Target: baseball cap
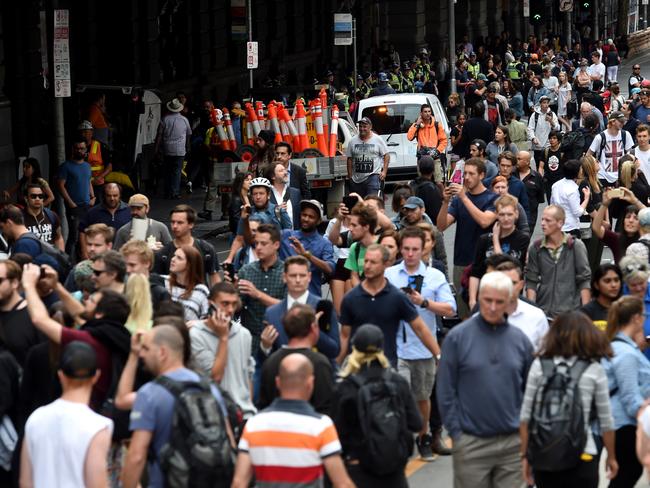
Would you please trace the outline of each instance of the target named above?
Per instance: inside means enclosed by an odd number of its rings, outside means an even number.
[[[383,82],[388,81],[387,75],[385,73],[381,72],[378,75],[378,81]]]
[[[372,124],[371,120],[367,117],[362,117],[364,118],[360,119],[358,123],[361,124],[365,124],[371,126],[372,126]]]
[[[313,199],[309,200],[300,200],[300,206],[301,212],[305,208],[311,208],[316,210],[320,221],[323,219],[323,208],[321,203],[318,200]]]
[[[618,120],[624,120],[625,116],[621,111],[615,111],[611,113],[608,118],[609,121]]]
[[[414,209],[418,207],[423,208],[425,208],[425,204],[421,198],[414,196],[410,196],[407,200],[403,207],[404,208],[410,209]]]
[[[129,198],[128,205],[130,207],[138,207],[149,206],[149,200],[145,195],[141,194],[134,194]]]
[[[95,351],[89,344],[79,341],[71,341],[64,349],[61,355],[59,363],[59,368],[65,376],[75,379],[87,379],[93,377],[97,369],[97,359]]]
[[[365,353],[373,353],[383,351],[384,335],[381,329],[377,326],[373,324],[364,324],[358,329],[353,338],[352,341],[354,348],[360,352]]]
[[[487,77],[483,73],[479,73],[477,76],[477,80],[483,81],[487,81]]]
[[[645,208],[641,210],[640,210],[638,214],[639,221],[639,225],[643,227],[649,227],[650,225],[650,208]]]
[[[641,88],[637,87],[633,88],[632,87],[631,94],[632,95],[637,94],[641,92]]]
[[[423,156],[419,159],[418,163],[418,168],[420,172],[427,175],[433,173],[434,169],[434,161],[432,157],[427,155],[428,156]]]

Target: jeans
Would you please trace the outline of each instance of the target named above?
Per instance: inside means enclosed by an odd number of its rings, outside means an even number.
[[[599,483],[598,462],[599,457],[594,457],[593,461],[582,461],[574,468],[567,470],[555,472],[539,471],[533,471],[536,485],[537,488],[597,488]]]
[[[356,183],[352,180],[349,181],[349,187],[350,193],[357,193],[363,198],[369,195],[378,195],[381,187],[380,179],[378,174],[371,174],[364,182]]]
[[[72,259],[74,262],[76,254],[77,245],[79,241],[79,223],[86,215],[89,209],[89,205],[85,205],[81,204],[74,208],[66,207],[66,219],[68,227],[68,237],[66,242],[65,251]]]
[[[165,180],[165,198],[173,198],[179,196],[180,194],[181,173],[184,156],[164,156],[164,170],[169,172],[168,176]]]

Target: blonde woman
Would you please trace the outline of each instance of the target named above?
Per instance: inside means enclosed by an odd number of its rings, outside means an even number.
[[[331,416],[338,432],[348,473],[358,488],[407,488],[408,484],[404,472],[404,467],[413,448],[413,433],[418,432],[422,425],[422,420],[406,380],[390,369],[390,364],[383,351],[384,335],[381,329],[375,325],[365,324],[358,328],[352,339],[352,351],[340,373],[342,380],[338,383],[334,397]],[[379,476],[368,469],[364,454],[366,451],[361,419],[358,412],[358,397],[359,383],[370,379],[381,381],[389,380],[397,389],[397,396],[402,400],[406,417],[406,431],[394,442],[395,466],[391,473]]]
[[[148,278],[141,274],[136,273],[129,276],[126,286],[126,290],[125,294],[128,302],[131,308],[130,314],[125,324],[127,328],[132,334],[138,331],[146,331],[150,329],[152,325],[152,321],[153,311],[150,288],[150,284]]]
[[[566,131],[571,131],[571,125],[570,121],[571,117],[568,113],[569,109],[569,104],[572,98],[572,89],[571,85],[568,81],[568,77],[566,72],[562,71],[559,73],[558,102],[558,118],[560,122],[566,129]]]
[[[603,249],[603,243],[598,237],[593,235],[591,228],[592,220],[596,217],[598,208],[600,207],[603,199],[602,188],[598,178],[598,173],[600,165],[598,160],[593,156],[588,154],[580,159],[583,177],[579,185],[581,200],[583,199],[583,189],[588,188],[590,196],[589,201],[585,209],[585,213],[580,219],[580,229],[582,238],[587,248],[590,268],[593,272],[599,265],[601,260]]]

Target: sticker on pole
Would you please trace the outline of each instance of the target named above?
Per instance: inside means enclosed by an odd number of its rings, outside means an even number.
[[[334,14],[334,45],[353,45],[353,19],[352,14]]]
[[[571,12],[573,9],[573,0],[560,0],[559,5],[559,10],[562,12]]]
[[[258,42],[254,41],[252,42],[247,42],[247,69],[258,69]]]

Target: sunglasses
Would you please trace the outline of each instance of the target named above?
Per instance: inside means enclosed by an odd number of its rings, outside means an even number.
[[[99,277],[100,275],[106,271],[107,270],[100,270],[92,269],[93,274],[95,277]]]
[[[45,197],[45,195],[43,194],[30,194],[29,197],[31,199],[44,199]]]

